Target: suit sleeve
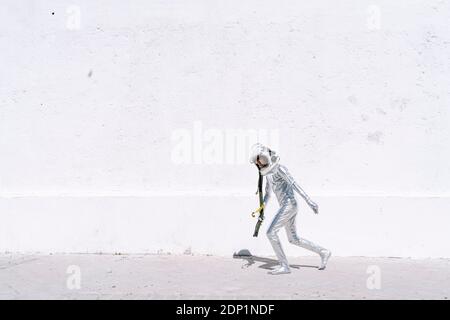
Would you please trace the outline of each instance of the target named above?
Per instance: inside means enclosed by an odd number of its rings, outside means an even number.
[[[267,205],[271,197],[272,189],[270,185],[270,183],[268,179],[266,178],[265,192],[264,197],[264,205]]]
[[[310,198],[302,188],[296,183],[294,179],[288,171],[286,167],[280,167],[280,173],[281,171],[283,177],[293,188],[295,192],[296,192],[308,203],[311,201]]]

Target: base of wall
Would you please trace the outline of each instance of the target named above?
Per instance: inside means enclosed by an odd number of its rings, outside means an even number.
[[[256,204],[256,197],[208,196],[156,196],[152,197],[26,197],[0,198],[0,251],[28,253],[34,252],[47,253],[192,253],[228,256],[244,248],[257,255],[273,255],[272,249],[266,237],[265,232],[277,208],[277,204],[273,202],[267,207],[267,215],[258,238],[252,237],[256,219],[250,215]],[[390,256],[423,258],[430,257],[450,257],[450,235],[447,230],[450,223],[450,198],[358,197],[314,197],[320,207],[320,215],[315,215],[302,201],[298,216],[297,227],[299,235],[330,249],[335,256]],[[291,256],[308,255],[307,251],[289,244],[282,229],[280,236],[287,254]]]

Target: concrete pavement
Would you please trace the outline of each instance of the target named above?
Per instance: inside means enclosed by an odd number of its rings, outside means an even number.
[[[252,299],[448,299],[450,295],[450,259],[416,259],[347,257],[332,257],[326,271],[318,271],[319,257],[306,257],[290,258],[292,274],[273,276],[266,273],[277,263],[274,259],[269,257],[224,257],[201,255],[127,255],[81,254],[26,255],[18,254],[1,254],[0,259],[0,299]]]

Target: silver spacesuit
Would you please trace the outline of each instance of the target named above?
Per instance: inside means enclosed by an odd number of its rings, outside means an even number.
[[[279,164],[280,158],[275,152],[260,144],[256,144],[252,150],[250,162],[257,165],[262,175],[266,177],[266,186],[265,190],[264,203],[256,212],[265,207],[271,196],[272,190],[276,196],[280,206],[267,231],[267,235],[278,259],[280,263],[280,267],[270,272],[272,274],[290,273],[288,262],[277,234],[280,228],[285,227],[289,242],[319,254],[321,258],[321,265],[318,270],[324,270],[328,260],[331,255],[330,251],[315,244],[303,238],[298,237],[296,230],[296,226],[295,221],[298,210],[297,203],[295,198],[294,191],[298,193],[307,203],[316,214],[318,213],[318,207],[294,180],[285,166]]]

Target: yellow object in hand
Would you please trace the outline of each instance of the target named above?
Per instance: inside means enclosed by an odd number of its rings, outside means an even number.
[[[263,203],[260,207],[253,212],[252,213],[252,217],[255,217],[255,214],[260,212],[260,211],[264,209],[265,205]]]

